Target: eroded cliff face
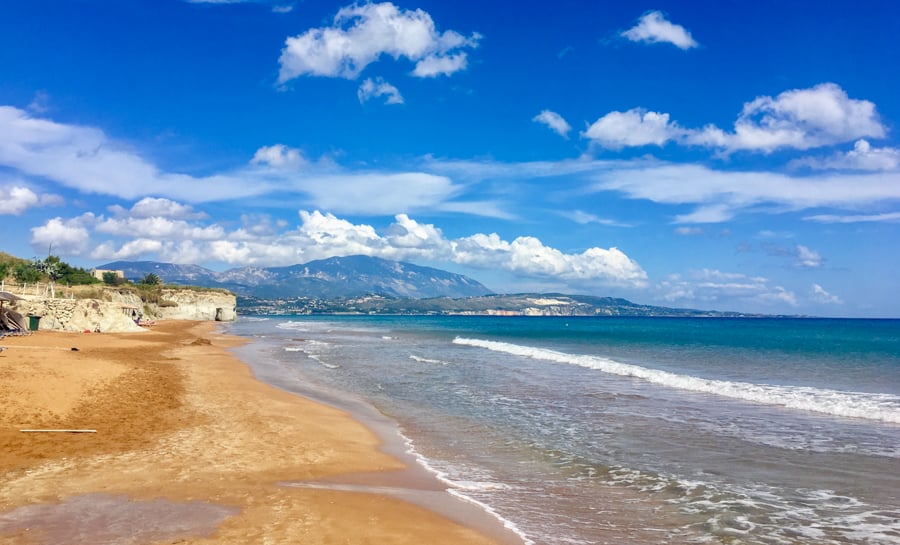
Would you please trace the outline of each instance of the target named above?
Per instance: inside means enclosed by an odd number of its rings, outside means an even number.
[[[27,316],[40,316],[39,329],[44,330],[107,332],[132,332],[145,330],[135,322],[140,318],[144,320],[187,320],[232,321],[236,318],[236,298],[233,294],[215,291],[162,288],[155,301],[143,301],[138,293],[110,289],[102,292],[103,299],[51,299],[29,298],[16,304],[15,310]]]
[[[154,311],[159,319],[232,321],[236,319],[236,296],[230,293],[211,291],[198,291],[183,289],[170,289],[162,288],[160,299]]]

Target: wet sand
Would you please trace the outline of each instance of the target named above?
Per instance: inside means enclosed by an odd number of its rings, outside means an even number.
[[[162,322],[148,332],[131,334],[77,334],[40,331],[32,336],[4,338],[0,343],[9,349],[0,353],[0,545],[108,543],[260,544],[264,543],[495,544],[499,541],[392,494],[361,491],[352,487],[281,484],[338,482],[354,475],[384,474],[387,486],[404,463],[380,450],[378,436],[345,413],[257,382],[246,366],[226,350],[242,341],[216,333],[213,322]],[[43,432],[26,433],[21,429],[82,429],[96,433]]]

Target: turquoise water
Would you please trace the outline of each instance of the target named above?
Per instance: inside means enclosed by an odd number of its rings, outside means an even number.
[[[400,317],[247,317],[229,328],[256,341],[238,352],[266,381],[339,404],[351,398],[366,403],[396,421],[422,462],[451,486],[452,493],[477,501],[515,527],[525,541],[542,544],[583,543],[900,543],[900,321],[751,319]]]

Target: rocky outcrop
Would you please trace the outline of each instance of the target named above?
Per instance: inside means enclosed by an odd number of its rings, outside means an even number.
[[[141,327],[136,324],[131,311],[141,308],[136,306],[129,308],[118,302],[110,302],[93,299],[41,299],[30,301],[22,301],[18,303],[17,310],[26,316],[36,316],[40,318],[39,329],[43,330],[107,332],[118,332],[143,331]]]
[[[162,288],[159,301],[156,305],[155,312],[156,316],[161,319],[233,321],[236,317],[236,296],[230,293],[219,291],[199,291],[184,289],[170,289]]]
[[[44,330],[107,332],[128,332],[145,331],[135,322],[140,318],[144,320],[164,319],[169,320],[233,321],[236,317],[236,297],[232,294],[220,291],[161,288],[157,300],[149,302],[142,300],[139,294],[132,291],[108,289],[101,294],[105,300],[93,299],[52,299],[30,298],[16,303],[16,310],[24,315],[39,317],[39,329]]]

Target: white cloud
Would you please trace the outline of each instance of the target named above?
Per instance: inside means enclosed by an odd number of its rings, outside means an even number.
[[[670,303],[680,302],[690,304],[717,304],[752,303],[766,305],[788,305],[794,307],[799,306],[796,295],[781,286],[772,285],[768,278],[757,276],[751,276],[739,273],[730,273],[712,269],[703,269],[691,272],[687,278],[677,275],[671,275],[657,286],[664,300]]]
[[[153,165],[125,146],[109,138],[101,131],[93,128],[57,123],[49,120],[33,117],[25,111],[10,106],[0,106],[0,165],[18,170],[24,175],[47,178],[61,184],[88,193],[108,194],[130,199],[154,194],[191,200],[210,200],[241,197],[260,193],[271,187],[264,179],[249,185],[245,179],[222,175],[216,175],[200,178],[179,174],[161,172]]]
[[[808,167],[814,169],[880,171],[900,170],[900,149],[888,147],[876,148],[872,147],[866,139],[860,139],[854,143],[854,149],[844,153],[839,152],[829,157],[823,158],[803,158],[791,161],[789,167]]]
[[[857,209],[873,206],[883,206],[885,202],[900,200],[900,173],[839,174],[804,177],[796,177],[778,173],[737,171],[719,171],[696,165],[650,164],[635,163],[637,168],[607,168],[592,175],[596,182],[594,189],[598,191],[617,191],[630,198],[674,205],[693,204],[697,207],[692,213],[679,215],[674,220],[679,223],[713,223],[726,221],[738,214],[747,212],[764,205],[767,212],[772,213],[826,207]]]
[[[441,258],[446,258],[448,254],[447,250],[449,246],[441,230],[433,225],[429,224],[421,224],[404,214],[400,214],[395,217],[395,223],[390,226],[386,232],[385,239],[389,247],[397,249],[410,250],[424,250],[429,252],[428,257],[432,259]]]
[[[223,5],[247,3],[257,4],[255,3],[264,4],[272,3],[272,0],[183,0],[189,3],[198,4],[216,4]],[[294,6],[291,4],[276,4],[278,3],[272,5],[271,10],[275,13],[288,13],[292,11]]]
[[[417,62],[412,74],[420,78],[431,77],[436,77],[444,75],[448,76],[454,73],[465,69],[468,66],[467,53],[457,53],[450,55],[430,55]]]
[[[823,214],[804,217],[803,219],[823,223],[852,223],[875,222],[895,222],[900,221],[900,212],[889,212],[891,213],[869,214],[851,214],[847,215],[827,214]]]
[[[571,281],[601,280],[611,284],[641,286],[646,284],[647,275],[639,265],[616,248],[591,248],[580,254],[565,254],[556,249],[545,246],[535,237],[519,237],[511,242],[504,241],[496,234],[477,234],[452,241],[453,262],[483,268],[499,268],[515,273],[533,277],[556,278]]]
[[[195,212],[193,207],[170,200],[171,199],[146,197],[134,204],[129,212],[132,218],[143,218],[158,217],[176,219],[192,219],[200,217],[205,217],[205,214]]]
[[[823,264],[823,259],[819,253],[803,245],[797,245],[795,249],[797,260],[797,265],[804,268],[820,268]]]
[[[700,46],[683,26],[671,23],[660,11],[652,11],[643,15],[635,26],[628,30],[621,33],[622,36],[634,42],[657,43],[670,43],[681,49],[686,50]]]
[[[467,38],[452,30],[438,32],[431,16],[423,10],[402,10],[390,2],[374,4],[353,4],[339,10],[331,26],[311,29],[299,35],[287,38],[280,59],[279,83],[284,83],[298,77],[308,75],[355,79],[361,71],[385,54],[396,59],[403,57],[417,64],[412,75],[424,77],[453,73],[466,67],[467,52],[462,49],[477,47],[480,36],[476,33]]]
[[[32,234],[30,242],[36,252],[43,253],[51,247],[54,255],[81,255],[89,248],[90,235],[87,227],[93,223],[94,219],[93,214],[86,214],[79,217],[67,220],[57,217],[49,220],[43,225],[31,229]]]
[[[300,150],[294,148],[290,148],[282,144],[276,144],[271,146],[263,146],[258,149],[251,160],[251,164],[256,165],[267,165],[276,168],[298,168],[306,165],[307,162]]]
[[[205,224],[199,217],[193,221],[175,220],[156,216],[145,218],[129,217],[99,218],[89,215],[69,220],[55,218],[42,227],[33,229],[32,245],[37,246],[50,244],[63,255],[80,255],[93,245],[92,257],[96,259],[160,259],[181,263],[202,263],[217,262],[232,265],[289,265],[339,255],[368,255],[401,260],[415,260],[507,271],[526,278],[559,280],[588,285],[600,284],[639,287],[646,285],[647,273],[620,249],[593,247],[579,253],[567,253],[545,245],[536,237],[524,236],[507,242],[495,234],[477,234],[450,240],[435,225],[419,223],[405,214],[398,214],[381,235],[372,225],[358,224],[318,210],[299,212],[299,226],[284,231],[285,226],[268,224],[265,229],[256,231],[242,227],[229,231],[217,223]],[[91,236],[104,239],[91,246]]]
[[[28,111],[38,114],[42,114],[49,111],[50,96],[46,91],[40,90],[35,93],[35,94],[32,100],[27,107]]]
[[[675,228],[675,233],[679,235],[686,236],[697,236],[702,235],[705,233],[703,229],[699,227],[693,226],[684,226]]]
[[[628,225],[607,218],[603,218],[594,214],[579,210],[571,210],[562,212],[559,214],[579,224],[584,225],[593,223],[602,225],[622,227],[628,227]]]
[[[841,298],[826,291],[823,287],[818,284],[812,284],[810,291],[810,299],[816,303],[825,304],[844,304]]]
[[[41,177],[87,194],[98,193],[126,199],[135,199],[150,196],[188,202],[203,202],[233,200],[273,193],[291,194],[298,203],[339,213],[392,214],[427,208],[443,210],[449,199],[458,197],[465,188],[446,177],[422,172],[345,172],[337,165],[326,160],[309,163],[299,150],[281,144],[259,147],[249,164],[230,171],[199,177],[161,171],[138,154],[106,136],[102,131],[92,128],[69,125],[32,117],[24,111],[9,107],[0,107],[0,167],[6,167],[28,177]],[[458,203],[460,211],[479,214],[479,207]]]
[[[127,260],[162,251],[164,246],[162,241],[145,238],[138,238],[125,243],[117,250],[112,242],[106,242],[99,245],[91,252],[90,256],[92,259],[105,260]]]
[[[43,194],[39,195],[29,188],[21,185],[13,185],[9,186],[0,186],[0,215],[20,215],[30,208],[41,206],[47,206],[58,205],[62,203],[62,198],[56,195],[48,194]]]
[[[660,147],[671,140],[683,145],[693,145],[720,149],[726,154],[741,151],[754,151],[768,153],[784,148],[802,150],[833,145],[867,137],[882,138],[888,132],[880,120],[873,103],[865,100],[851,99],[843,89],[834,83],[823,83],[811,88],[787,90],[775,97],[764,96],[745,103],[731,133],[711,125],[698,129],[687,129],[670,120],[670,115],[637,108],[624,112],[615,111],[602,116],[581,135],[607,148],[616,149],[654,144]],[[866,143],[843,159],[855,161],[858,167],[889,164],[893,156],[890,148],[875,153]]]
[[[361,84],[357,92],[360,103],[363,103],[373,98],[381,96],[386,96],[385,104],[403,104],[404,100],[397,88],[379,77],[374,79],[368,78]]]
[[[27,187],[17,186],[6,188],[0,188],[0,214],[8,214],[19,215],[29,208],[36,206],[39,202],[38,196]]]
[[[669,114],[647,111],[637,108],[625,112],[613,111],[598,119],[583,132],[582,136],[604,147],[617,150],[626,147],[650,145],[662,146],[671,140],[677,139],[684,131],[675,124],[669,122]]]
[[[531,120],[545,125],[556,132],[561,136],[568,139],[568,134],[571,129],[571,127],[567,121],[558,113],[548,110],[543,110]]]
[[[882,138],[887,132],[881,123],[873,103],[865,100],[851,99],[843,89],[834,83],[823,83],[807,89],[796,89],[783,92],[776,97],[759,97],[745,105],[735,125],[735,134],[726,135],[725,147],[728,151],[745,150],[758,150],[768,152],[780,148],[806,149],[845,142],[864,137]]]
[[[155,238],[167,240],[215,240],[223,238],[225,234],[224,230],[218,225],[212,225],[204,227],[197,226],[183,220],[175,220],[156,216],[143,218],[118,218],[100,219],[95,227],[95,232],[123,237],[136,237]]]

